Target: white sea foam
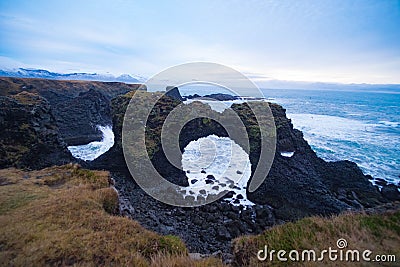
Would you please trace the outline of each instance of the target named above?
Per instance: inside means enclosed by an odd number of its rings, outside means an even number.
[[[96,141],[89,143],[85,145],[73,146],[68,146],[69,150],[75,158],[78,158],[87,161],[91,161],[95,159],[109,150],[114,144],[114,135],[111,126],[100,126],[100,125],[96,127],[102,132],[103,136],[101,141]]]
[[[295,152],[293,151],[291,152],[280,152],[281,156],[285,157],[289,157],[289,158],[293,156]]]
[[[357,141],[355,142],[365,141],[372,142],[369,132],[373,132],[378,125],[366,123],[362,121],[351,119],[335,116],[312,114],[286,114],[292,121],[294,127],[304,131],[309,136],[315,136],[339,140]]]
[[[182,169],[187,172],[189,183],[186,191],[186,195],[194,196],[196,200],[200,196],[205,197],[209,194],[217,194],[226,190],[234,192],[234,196],[228,199],[232,204],[237,205],[249,206],[255,204],[247,199],[246,194],[247,183],[251,175],[251,166],[248,155],[242,148],[229,138],[212,135],[190,142],[185,148],[182,157]],[[206,178],[210,174],[216,179],[209,183],[206,182],[211,180]],[[240,199],[240,194],[244,199]]]
[[[391,127],[399,127],[400,123],[399,125],[399,122],[395,122],[382,120],[382,121],[377,122],[379,123],[386,126]]]
[[[389,127],[380,123],[369,123],[362,121],[334,116],[310,114],[288,114],[295,128],[302,130],[305,138],[320,157],[328,161],[345,160],[355,161],[365,174],[369,174],[376,178],[382,178],[392,183],[399,183],[398,170],[400,167],[400,163],[397,152],[400,148],[400,143],[396,135],[382,132],[382,127]],[[390,146],[385,145],[390,141]],[[392,175],[382,175],[388,173]]]

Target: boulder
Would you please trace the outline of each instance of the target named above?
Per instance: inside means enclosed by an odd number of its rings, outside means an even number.
[[[184,100],[181,95],[179,91],[178,87],[172,86],[167,86],[166,91],[166,95],[174,99],[179,101],[183,101]]]
[[[390,185],[385,185],[383,186],[381,191],[383,196],[392,201],[400,201],[400,193],[397,186],[393,184],[388,184]]]

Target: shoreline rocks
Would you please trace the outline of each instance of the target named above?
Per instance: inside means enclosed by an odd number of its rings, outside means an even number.
[[[240,235],[247,234],[257,233],[277,223],[272,208],[267,206],[259,205],[252,209],[244,210],[243,207],[233,206],[222,200],[203,206],[191,208],[175,207],[164,204],[152,198],[136,185],[133,179],[126,173],[111,172],[121,201],[120,207],[121,215],[129,217],[135,220],[148,229],[167,235],[177,235],[182,238],[190,251],[205,254],[210,254],[219,251],[226,253],[230,252],[230,240]]]
[[[51,111],[51,107],[48,101],[37,94],[25,92],[23,92],[10,96],[0,96],[0,120],[1,124],[0,139],[0,168],[12,167],[34,169],[40,169],[54,165],[60,165],[75,161],[59,134],[59,130],[57,126],[56,121]]]
[[[34,93],[46,99],[50,105],[62,138],[67,145],[79,145],[86,144],[93,141],[100,141],[102,137],[102,133],[97,129],[96,125],[101,125],[103,126],[111,124],[110,103],[112,98],[130,91],[140,89],[146,89],[140,84],[128,84],[116,82],[80,81],[54,80],[30,78],[22,78],[0,77],[0,96],[11,96],[23,92]]]

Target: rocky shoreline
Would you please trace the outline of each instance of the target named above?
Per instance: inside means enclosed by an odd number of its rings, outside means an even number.
[[[274,116],[277,140],[274,162],[264,182],[255,192],[247,194],[248,199],[255,203],[254,207],[246,209],[226,203],[223,199],[208,205],[194,208],[173,207],[157,201],[146,194],[136,184],[127,170],[122,150],[122,123],[127,105],[132,95],[123,95],[141,86],[116,83],[53,81],[34,79],[0,78],[0,121],[2,125],[0,148],[0,168],[13,167],[31,169],[36,169],[73,162],[79,162],[83,167],[110,171],[115,182],[115,187],[119,193],[121,215],[129,217],[139,222],[146,228],[162,234],[178,235],[186,242],[189,251],[204,254],[218,253],[229,259],[231,240],[241,235],[259,233],[272,226],[314,215],[328,216],[351,210],[357,211],[371,209],[393,201],[400,200],[399,186],[381,183],[382,191],[370,183],[372,177],[364,175],[355,163],[348,161],[326,162],[319,158],[304,139],[301,131],[294,129],[283,108],[278,105],[264,102],[259,106],[269,105]],[[169,164],[166,160],[160,144],[159,135],[163,122],[169,111],[182,102],[177,88],[170,97],[166,96],[161,99],[155,109],[149,125],[149,142],[148,151],[154,165],[167,180],[182,185],[188,184],[185,173]],[[94,126],[112,123],[115,137],[115,145],[107,152],[92,162],[84,162],[73,158],[65,146],[98,140],[99,136]],[[226,132],[219,124],[208,120],[196,119],[186,125],[180,134],[180,144],[183,149],[190,141],[213,134],[220,136],[227,136]],[[257,126],[254,116],[246,104],[234,104],[231,108],[237,112],[250,134],[251,140],[249,157],[253,168],[258,162],[260,147]],[[221,117],[207,105],[198,102],[191,105],[198,105],[205,113]],[[143,105],[150,93],[143,91]],[[291,157],[282,156],[282,152],[293,152]],[[215,99],[227,96],[215,95]]]
[[[236,237],[245,234],[252,234],[259,233],[263,230],[278,223],[283,223],[283,221],[276,219],[272,208],[265,205],[256,205],[252,208],[244,209],[240,207],[232,205],[222,200],[203,206],[191,208],[175,207],[159,202],[148,195],[141,189],[136,184],[127,174],[119,173],[112,173],[116,188],[119,194],[120,202],[120,211],[121,215],[130,217],[149,229],[165,235],[171,234],[179,236],[185,243],[190,251],[205,254],[211,254],[220,251],[223,253],[229,253],[230,249],[230,241]]]

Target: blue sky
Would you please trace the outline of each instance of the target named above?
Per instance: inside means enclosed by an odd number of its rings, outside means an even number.
[[[61,72],[94,72],[118,74],[125,73],[150,76],[172,65],[195,61],[209,61],[224,64],[243,72],[256,80],[278,79],[283,80],[352,83],[400,83],[400,14],[400,1],[373,0],[291,1],[268,0],[256,1],[127,1],[123,0],[105,1],[6,1],[0,0],[0,67],[23,67],[41,68]]]

